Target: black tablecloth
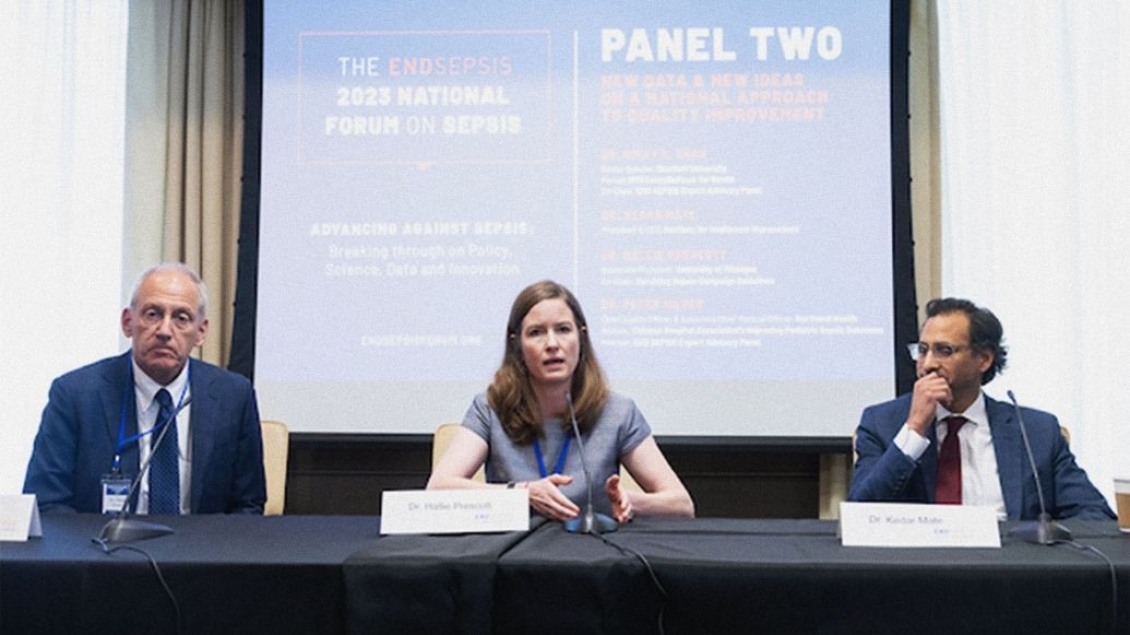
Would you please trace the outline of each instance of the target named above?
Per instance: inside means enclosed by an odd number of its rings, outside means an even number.
[[[160,521],[176,529],[173,535],[132,543],[153,556],[181,609],[181,633],[345,633],[345,597],[341,563],[379,537],[378,517],[230,516],[162,517]],[[122,550],[108,555],[91,542],[106,520],[98,515],[49,514],[43,517],[43,537],[23,543],[0,543],[0,624],[4,633],[177,633],[175,610],[147,559],[139,553]]]
[[[427,536],[388,536],[351,556],[344,565],[348,599],[350,631],[356,633],[490,633],[491,629],[496,566],[501,555],[525,538],[527,531],[498,534]],[[530,523],[533,528],[546,521],[539,518]]]
[[[1070,523],[1078,542],[1093,545],[1113,559],[1117,567],[1120,613],[1114,626],[1111,570],[1101,557],[1068,545],[1042,546],[1004,540],[1002,549],[891,549],[842,547],[837,539],[835,523],[822,521],[710,520],[681,521],[641,519],[603,538],[565,534],[558,525],[543,526],[502,556],[498,567],[495,600],[495,631],[501,633],[658,633],[660,618],[666,633],[1045,633],[1130,633],[1130,536],[1120,536],[1115,523]],[[642,560],[631,551],[645,557],[659,583],[652,582]]]
[[[1040,546],[1006,540],[1002,549],[885,549],[841,547],[833,523],[813,520],[639,519],[604,537],[568,534],[556,523],[537,522],[530,532],[477,535],[380,537],[376,517],[300,517],[197,516],[167,519],[176,534],[134,544],[154,557],[181,609],[181,633],[570,633],[684,633],[1115,633],[1130,634],[1130,535],[1120,535],[1114,523],[1067,523],[1079,543],[1096,547],[1111,558],[1117,575],[1118,615],[1113,614],[1111,569],[1099,555],[1068,545]],[[47,515],[42,539],[0,545],[0,626],[3,633],[176,633],[173,607],[145,556],[125,550],[108,555],[90,541],[105,520],[98,515]]]

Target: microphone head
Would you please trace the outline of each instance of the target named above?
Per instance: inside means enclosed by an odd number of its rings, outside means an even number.
[[[1013,404],[1018,406],[1018,403],[1012,390],[1010,389],[1005,392]]]

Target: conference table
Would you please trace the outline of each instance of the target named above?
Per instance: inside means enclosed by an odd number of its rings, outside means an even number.
[[[142,632],[159,633],[913,633],[1130,633],[1130,535],[1120,534],[1114,522],[1065,522],[1075,535],[1076,545],[1041,546],[1011,540],[1002,524],[1002,549],[895,549],[842,547],[831,520],[639,519],[606,536],[568,534],[561,525],[534,518],[529,532],[435,536],[379,536],[379,517],[303,516],[188,516],[167,519],[175,534],[130,544],[146,554],[126,549],[107,554],[92,541],[105,519],[94,515],[45,515],[42,538],[0,545],[0,624],[4,633]]]

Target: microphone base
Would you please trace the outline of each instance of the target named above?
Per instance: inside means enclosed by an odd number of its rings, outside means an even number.
[[[1072,541],[1072,535],[1069,529],[1057,522],[1045,517],[1040,520],[1024,522],[1012,528],[1009,532],[1010,537],[1029,543],[1047,545]]]
[[[592,515],[584,514],[564,522],[564,527],[567,532],[572,533],[597,534],[602,534],[615,532],[618,528],[618,523],[610,517],[606,515],[597,513]]]
[[[172,528],[161,524],[132,518],[124,519],[116,518],[111,520],[103,527],[98,540],[103,543],[130,542],[158,537],[174,533]]]

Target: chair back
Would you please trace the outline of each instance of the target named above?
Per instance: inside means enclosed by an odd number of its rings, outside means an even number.
[[[453,439],[455,434],[461,426],[461,423],[451,422],[440,424],[437,428],[433,438],[432,461],[433,468],[447,451]],[[472,477],[473,479],[481,482],[485,482],[485,468],[481,466]]]
[[[644,491],[628,470],[621,463],[619,472],[620,482],[622,488],[631,492],[638,492],[642,493]],[[603,483],[595,485],[603,489]]]
[[[280,421],[264,420],[261,423],[264,465],[266,478],[267,498],[264,508],[264,515],[280,515],[284,513],[289,445],[289,432],[287,426]]]

